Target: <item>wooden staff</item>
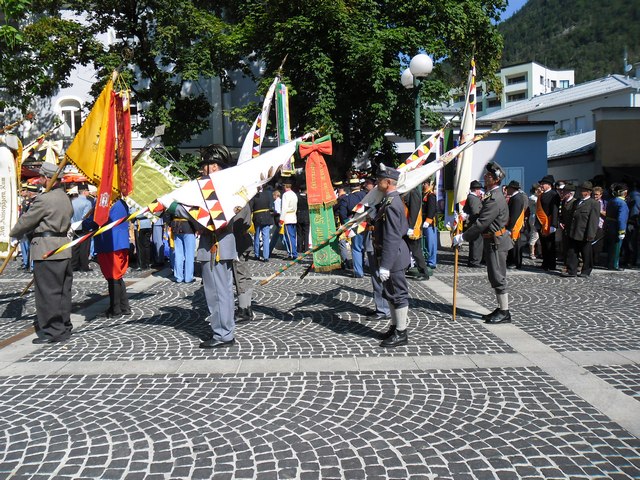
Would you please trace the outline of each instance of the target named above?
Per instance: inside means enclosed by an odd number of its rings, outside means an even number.
[[[452,311],[452,320],[455,321],[456,319],[456,298],[458,278],[458,265],[460,245],[452,247],[454,248],[454,269],[453,288]],[[455,229],[452,233],[452,240],[455,235],[460,233],[462,229],[462,224],[460,216],[458,216],[458,221]]]

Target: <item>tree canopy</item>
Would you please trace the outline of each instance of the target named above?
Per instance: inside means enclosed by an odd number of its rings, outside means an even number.
[[[35,98],[53,95],[55,89],[68,84],[69,75],[75,64],[93,65],[105,82],[111,70],[119,66],[142,108],[141,134],[149,135],[158,124],[166,124],[164,143],[174,147],[207,128],[207,118],[213,108],[203,93],[185,93],[184,84],[205,77],[219,77],[225,90],[233,88],[230,72],[240,71],[251,76],[250,66],[255,63],[263,66],[263,91],[286,55],[283,77],[290,89],[291,119],[296,135],[315,127],[332,134],[346,163],[368,147],[379,148],[387,131],[410,134],[413,116],[412,95],[402,87],[398,79],[409,58],[419,52],[427,52],[434,58],[435,70],[421,88],[425,102],[444,98],[451,87],[463,84],[471,56],[475,54],[479,75],[491,83],[499,67],[503,41],[494,24],[507,3],[502,0],[302,0],[295,2],[280,0],[222,0],[216,3],[199,0],[32,0],[3,0],[18,2],[29,13],[18,20],[18,40],[3,49],[3,61],[0,72],[4,103],[26,109]],[[103,45],[96,36],[110,32],[114,41]],[[96,84],[94,94],[103,86]]]

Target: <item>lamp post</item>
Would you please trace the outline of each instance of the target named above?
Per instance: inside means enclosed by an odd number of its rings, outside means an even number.
[[[401,78],[401,82],[404,87],[408,89],[414,89],[414,94],[415,102],[414,106],[415,138],[415,145],[416,149],[420,145],[422,136],[421,119],[421,111],[420,86],[421,83],[420,78],[425,78],[430,74],[433,68],[433,63],[431,58],[425,54],[416,54],[410,61],[409,67],[402,72]]]

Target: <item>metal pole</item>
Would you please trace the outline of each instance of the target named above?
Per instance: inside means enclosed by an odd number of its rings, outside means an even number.
[[[421,142],[422,135],[421,120],[421,108],[420,87],[421,83],[420,80],[414,77],[413,81],[414,85],[415,97],[414,115],[415,129],[415,148],[417,149]]]

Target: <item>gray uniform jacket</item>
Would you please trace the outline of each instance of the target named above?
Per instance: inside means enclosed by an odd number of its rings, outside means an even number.
[[[410,252],[406,243],[403,238],[406,234],[408,229],[408,223],[404,209],[404,205],[397,191],[393,191],[387,195],[376,215],[374,222],[374,237],[373,242],[376,255],[379,259],[379,266],[392,272],[407,269],[411,262]]]
[[[70,199],[62,188],[55,188],[50,191],[39,195],[35,198],[27,212],[21,216],[10,232],[10,237],[19,238],[28,233],[32,233],[33,237],[30,244],[32,259],[37,260],[42,260],[43,255],[52,250],[57,249],[71,240],[67,235],[69,231],[72,217],[74,212]],[[72,255],[72,249],[69,248],[48,259],[52,260],[70,259]],[[40,236],[53,234],[63,236]]]
[[[600,205],[598,201],[592,198],[585,200],[578,200],[574,203],[573,218],[568,233],[569,237],[578,241],[593,241],[597,233],[600,215]]]
[[[469,215],[467,222],[469,226],[473,224],[476,220],[482,207],[482,201],[477,195],[469,193],[467,198],[463,211]]]
[[[496,187],[482,197],[482,207],[477,219],[473,225],[463,234],[463,239],[468,242],[475,240],[480,234],[491,234],[499,231],[506,226],[509,218],[508,206],[500,187]],[[489,240],[495,244],[498,251],[507,251],[513,247],[513,242],[508,234],[504,234],[484,240]]]

